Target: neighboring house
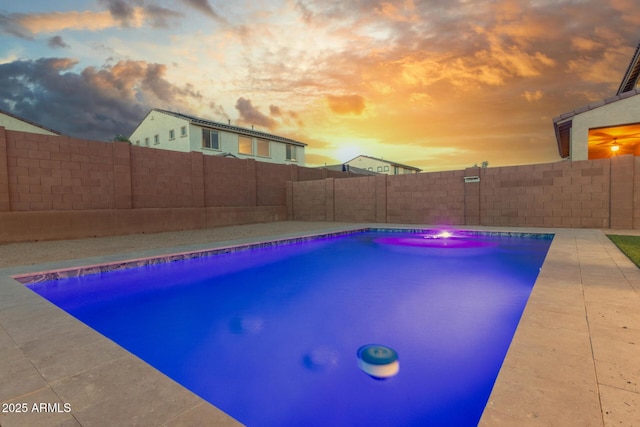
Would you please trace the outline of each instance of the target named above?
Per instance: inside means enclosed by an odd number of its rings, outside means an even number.
[[[305,161],[305,148],[307,144],[287,138],[228,124],[224,124],[184,114],[157,109],[151,110],[130,136],[129,140],[135,145],[183,152],[198,151],[208,155],[218,155],[243,159],[252,158],[258,161],[283,164],[296,164],[304,167]]]
[[[553,119],[559,154],[563,159],[580,160],[604,158],[614,155],[627,154],[640,155],[640,95],[640,90],[637,86],[640,75],[640,43],[636,49],[634,54],[615,96],[583,107],[561,115]]]
[[[0,110],[0,127],[3,127],[8,130],[56,136],[60,136],[60,133],[54,130],[45,127],[39,124],[17,116],[6,111]]]
[[[320,168],[334,171],[351,172],[355,174],[363,175],[368,176],[379,175],[379,173],[369,170],[362,169],[345,164],[339,164],[335,165],[327,165],[319,167]]]
[[[364,155],[360,155],[344,163],[351,167],[352,167],[379,173],[384,174],[392,175],[409,174],[421,172],[421,169],[411,166],[391,161]]]

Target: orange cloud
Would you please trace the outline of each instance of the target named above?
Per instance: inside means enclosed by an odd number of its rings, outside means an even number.
[[[597,57],[581,57],[568,61],[568,71],[584,81],[595,83],[608,83],[617,85],[620,81],[612,81],[612,70],[616,69],[620,70],[618,75],[621,77],[625,70],[620,68],[620,64],[627,65],[632,55],[633,50],[629,48],[616,48],[610,47]]]
[[[77,11],[42,13],[32,13],[28,14],[16,13],[6,16],[0,21],[6,32],[22,37],[28,38],[32,35],[43,33],[51,33],[66,30],[83,30],[98,31],[116,27],[129,27],[140,28],[147,22],[153,27],[168,27],[168,18],[182,16],[182,14],[162,7],[150,5],[146,7],[127,7],[124,11],[119,9],[100,11]]]
[[[70,12],[59,12],[22,15],[17,19],[17,23],[32,34],[56,32],[69,29],[78,30],[87,30],[96,31],[118,26],[119,22],[114,18],[109,11],[96,12],[86,11],[79,12],[74,11]],[[132,26],[141,27],[143,20],[142,9],[136,8],[135,18],[132,22]]]
[[[328,95],[326,98],[328,102],[330,108],[334,113],[341,114],[353,114],[360,115],[365,108],[365,102],[363,97],[359,95],[346,95],[340,96]]]
[[[415,13],[416,9],[413,0],[407,0],[399,7],[392,3],[388,2],[382,2],[379,7],[376,8],[376,13],[390,20],[400,22],[416,22],[419,20],[419,16]]]
[[[543,93],[540,89],[535,91],[525,91],[522,93],[522,97],[526,99],[529,102],[537,101],[543,98]]]
[[[499,85],[504,83],[505,72],[497,67],[488,64],[472,63],[462,58],[453,58],[448,55],[439,57],[432,57],[421,59],[410,56],[401,60],[402,68],[401,76],[405,83],[412,85],[428,86],[440,81],[446,81],[455,86],[462,87],[472,84],[481,83],[491,85]]]
[[[571,40],[571,44],[574,49],[580,51],[592,51],[603,47],[602,43],[595,40],[582,37],[573,37]]]
[[[517,45],[507,45],[498,34],[492,33],[486,35],[490,45],[490,49],[479,52],[475,56],[483,63],[491,64],[494,66],[500,66],[506,74],[527,77],[539,76],[545,68],[554,66],[556,61],[540,51],[536,51],[532,53]]]
[[[638,6],[636,0],[609,0],[612,8],[618,11],[622,12],[622,19],[632,24],[640,25],[640,16],[637,12],[637,8]]]

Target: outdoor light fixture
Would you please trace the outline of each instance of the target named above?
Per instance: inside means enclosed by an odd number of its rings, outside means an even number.
[[[615,144],[610,147],[610,148],[613,153],[616,153],[620,148],[620,146],[616,144]]]

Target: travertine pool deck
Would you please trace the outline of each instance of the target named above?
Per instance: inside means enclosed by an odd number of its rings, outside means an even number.
[[[240,424],[145,363],[32,292],[11,277],[16,275],[162,255],[252,242],[373,226],[395,227],[389,224],[310,223],[289,221],[205,230],[64,241],[24,243],[0,245],[0,411],[0,426],[105,426],[109,425],[190,426],[234,426]],[[609,241],[605,234],[640,234],[640,231],[574,229],[463,227],[490,231],[539,232],[556,234],[481,420],[481,426],[640,426],[640,270]],[[26,405],[27,413],[15,413],[17,403]],[[409,228],[430,227],[426,225],[396,225]]]

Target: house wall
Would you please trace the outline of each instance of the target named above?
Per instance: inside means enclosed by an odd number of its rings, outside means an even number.
[[[424,173],[414,175],[365,177],[334,181],[293,182],[288,185],[288,214],[292,219],[314,221],[321,220],[332,221],[462,225],[599,228],[640,228],[640,157],[627,155],[605,159],[494,168],[469,168],[463,171]],[[464,177],[480,177],[480,182],[465,182]]]
[[[0,112],[0,127],[4,127],[5,129],[18,131],[25,132],[29,132],[39,134],[56,136],[55,133],[24,121]]]
[[[182,152],[189,152],[190,148],[193,143],[191,140],[194,136],[193,129],[186,120],[165,114],[162,114],[151,111],[139,125],[129,138],[132,143],[138,146],[145,146],[145,138],[149,138],[149,147]],[[187,126],[187,135],[181,135],[181,127]],[[175,137],[171,139],[169,133],[170,129],[175,131]],[[155,135],[159,136],[159,141],[157,145],[154,140]],[[199,137],[197,134],[199,145],[201,145]]]
[[[0,243],[33,240],[71,238],[200,228],[256,222],[287,220],[286,182],[334,177],[350,177],[355,174],[260,162],[251,159],[243,160],[204,155],[198,152],[180,152],[135,146],[125,142],[100,142],[6,130],[0,126]]]
[[[588,160],[588,138],[589,128],[608,127],[636,123],[640,122],[640,117],[638,113],[640,110],[640,97],[633,92],[629,92],[629,97],[622,99],[616,97],[609,100],[605,100],[601,102],[602,106],[597,106],[597,104],[591,104],[588,110],[575,115],[573,119],[571,134],[571,157],[573,161]]]
[[[295,161],[286,160],[286,144],[269,140],[270,150],[270,156],[257,156],[257,138],[251,137],[254,155],[239,154],[239,134],[232,132],[217,130],[221,149],[211,149],[202,147],[202,127],[187,120],[157,111],[151,111],[139,125],[129,138],[134,145],[184,152],[201,152],[208,155],[219,155],[223,153],[229,153],[241,159],[253,159],[263,162],[281,164],[295,164],[303,167],[305,163],[304,147],[296,146],[297,157]],[[187,135],[182,135],[181,127],[186,127]],[[169,138],[171,129],[175,132],[174,139]],[[149,138],[149,144],[145,145],[145,138]],[[155,142],[155,135],[158,135],[158,143]]]

